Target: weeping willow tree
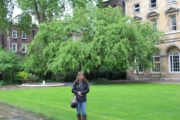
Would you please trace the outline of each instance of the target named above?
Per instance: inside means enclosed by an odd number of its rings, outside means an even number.
[[[73,16],[66,16],[64,20],[58,21],[52,21],[47,24],[40,24],[38,33],[35,38],[32,42],[28,47],[28,51],[24,65],[26,69],[31,70],[44,71],[45,73],[49,71],[55,73],[65,73],[71,71],[77,71],[81,70],[87,72],[94,71],[98,71],[101,66],[107,66],[109,69],[126,70],[131,66],[135,67],[139,63],[143,62],[145,68],[151,67],[151,56],[157,51],[157,47],[154,45],[154,41],[159,41],[161,32],[157,30],[155,32],[153,27],[149,23],[143,22],[140,23],[132,19],[128,16],[123,14],[119,7],[113,8],[110,7],[106,8],[99,8],[95,6],[89,6],[85,8],[80,8],[78,7],[74,9]],[[136,64],[134,61],[136,58]]]

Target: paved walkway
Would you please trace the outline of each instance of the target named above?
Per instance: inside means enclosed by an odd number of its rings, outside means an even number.
[[[53,120],[39,114],[35,114],[35,113],[24,110],[17,107],[16,107],[2,103],[0,103],[0,120]]]

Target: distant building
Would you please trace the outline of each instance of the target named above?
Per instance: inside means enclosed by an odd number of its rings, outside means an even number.
[[[25,56],[25,55],[27,51],[27,44],[31,42],[36,34],[37,32],[37,28],[32,29],[30,33],[31,34],[26,34],[26,33],[22,31],[18,31],[16,27],[17,26],[13,26],[9,34],[5,34],[5,35],[1,33],[0,34],[0,42],[3,48],[9,51],[11,51],[17,54],[17,55],[24,56]]]
[[[139,66],[136,70],[132,69],[127,72],[127,78],[136,80],[137,79],[147,79],[147,80],[151,79],[156,80],[154,79],[167,80],[180,80],[180,51],[179,53],[180,47],[180,0],[125,0],[125,13],[133,18],[137,20],[147,21],[151,23],[154,27],[160,30],[165,32],[166,39],[154,44],[160,49],[159,53],[153,55],[152,58],[155,68],[153,68],[146,70],[143,69],[143,66]]]
[[[104,4],[104,8],[105,7],[111,6],[114,7],[118,6],[122,8],[123,12],[125,12],[125,4],[124,0],[104,0],[103,4],[104,2],[103,6]]]

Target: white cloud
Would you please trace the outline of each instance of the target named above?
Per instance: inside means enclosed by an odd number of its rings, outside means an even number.
[[[21,9],[20,9],[15,6],[13,14],[13,18],[19,14],[21,14],[22,10],[21,12]]]

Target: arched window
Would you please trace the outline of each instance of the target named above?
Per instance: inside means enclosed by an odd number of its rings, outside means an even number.
[[[177,48],[171,48],[169,52],[169,69],[170,67],[169,71],[173,73],[177,73],[178,72],[179,74],[180,70],[180,54]]]

